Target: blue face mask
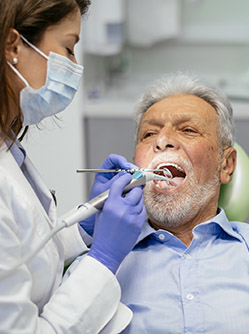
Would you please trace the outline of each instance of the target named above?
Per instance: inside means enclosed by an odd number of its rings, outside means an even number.
[[[51,52],[50,51],[49,56],[45,55],[42,51],[28,41],[22,35],[21,37],[25,42],[42,56],[47,59],[47,67],[46,82],[44,86],[37,90],[32,88],[21,74],[9,61],[8,64],[12,69],[21,79],[25,83],[26,87],[20,91],[20,105],[23,115],[23,126],[31,125],[39,123],[40,121],[49,116],[54,115],[64,110],[69,105],[78,89],[83,71],[83,66],[74,63],[64,56]]]

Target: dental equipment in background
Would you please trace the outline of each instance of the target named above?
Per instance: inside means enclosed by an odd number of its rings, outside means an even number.
[[[87,202],[83,204],[76,210],[72,210],[67,213],[60,218],[57,226],[53,229],[50,232],[32,252],[15,263],[12,268],[8,269],[4,273],[0,274],[0,279],[4,279],[12,272],[21,265],[30,260],[54,235],[65,227],[69,227],[89,217],[99,211],[103,206],[109,195],[109,189]],[[146,182],[154,180],[165,180],[169,185],[169,177],[160,175],[150,172],[142,170],[138,170],[133,173],[131,182],[124,188],[123,196],[128,192],[135,187],[139,186],[143,186]],[[110,170],[107,171],[110,172]],[[50,220],[49,223],[50,226]]]

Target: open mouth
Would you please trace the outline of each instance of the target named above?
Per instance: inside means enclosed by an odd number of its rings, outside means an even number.
[[[160,164],[156,166],[156,169],[162,170],[154,173],[164,176],[168,176],[169,178],[169,185],[167,185],[166,181],[153,181],[156,183],[156,187],[160,189],[164,189],[168,187],[175,187],[181,185],[184,181],[186,174],[183,168],[177,164],[175,163],[160,163]]]

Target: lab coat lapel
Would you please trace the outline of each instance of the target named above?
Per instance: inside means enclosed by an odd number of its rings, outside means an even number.
[[[32,185],[26,180],[25,176],[21,172],[24,183],[28,184],[29,192],[32,192],[33,201],[37,208],[43,215],[46,220],[51,227],[57,226],[57,212],[54,200],[49,190],[43,181],[30,159],[26,157],[22,168],[28,176]],[[87,248],[80,235],[77,224],[74,225],[57,233],[53,238],[56,240],[57,246],[61,251],[60,253],[63,254],[63,259],[71,260],[81,253]],[[16,165],[20,173],[20,168]],[[35,193],[39,194],[38,198]],[[32,187],[34,187],[35,191],[34,192]],[[36,227],[40,229],[40,226]]]
[[[0,150],[1,164],[5,165],[5,169],[9,172],[9,174],[22,189],[24,195],[28,196],[29,199],[33,206],[33,210],[38,210],[44,217],[50,226],[51,229],[56,223],[56,210],[54,202],[52,197],[32,163],[28,157],[26,157],[24,162],[23,167],[27,172],[32,182],[36,186],[36,191],[41,192],[42,197],[44,197],[44,201],[47,205],[47,211],[41,203],[34,190],[18,165],[16,161],[10,151],[7,151],[7,146],[4,142]]]
[[[39,194],[37,198],[38,199],[39,198],[38,202],[41,208],[47,216],[48,216],[52,226],[56,224],[57,219],[56,208],[54,200],[48,188],[43,181],[41,177],[31,161],[28,157],[26,157],[23,168],[24,167],[25,168],[29,176],[32,183],[32,185],[35,189],[37,194]]]

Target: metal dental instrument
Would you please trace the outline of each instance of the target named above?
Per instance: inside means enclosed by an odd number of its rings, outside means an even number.
[[[143,172],[160,172],[164,174],[164,176],[171,178],[173,177],[171,173],[167,168],[159,169],[140,168],[136,168],[128,169],[121,168],[117,169],[79,169],[75,171],[79,173],[82,172],[101,173],[119,173],[119,172],[124,170],[125,171],[132,174],[138,171]]]
[[[145,171],[149,172],[160,171],[157,169],[152,169],[138,168],[134,168],[128,169],[121,168],[117,169],[78,169],[77,172],[84,172],[101,173],[109,173],[111,172],[118,173],[123,170],[129,173],[135,173],[137,171]]]

